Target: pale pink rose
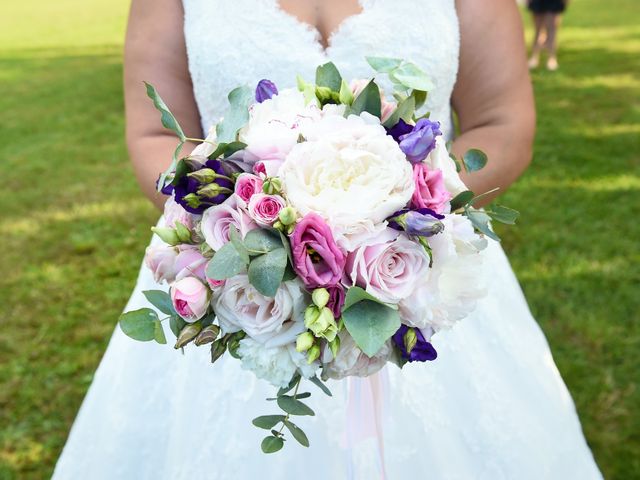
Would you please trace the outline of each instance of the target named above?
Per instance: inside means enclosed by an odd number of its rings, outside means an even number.
[[[205,280],[205,270],[208,259],[204,257],[197,246],[193,245],[180,245],[178,248],[179,252],[176,258],[174,266],[177,280],[190,276],[194,276],[202,280]]]
[[[209,289],[201,281],[194,277],[185,277],[173,284],[170,291],[170,295],[176,312],[186,321],[190,323],[197,321],[205,315],[209,307],[210,293]]]
[[[164,281],[171,283],[175,278],[176,273],[175,266],[175,262],[178,255],[178,251],[175,247],[164,245],[159,246],[150,246],[146,249],[144,261],[146,266],[152,271],[155,280],[158,284]]]
[[[394,102],[388,101],[384,95],[382,90],[380,88],[381,104],[381,122],[384,123],[391,115],[395,110],[398,105]],[[367,79],[358,79],[352,81],[350,85],[354,97],[357,97],[367,85],[371,81]]]
[[[231,196],[221,204],[208,209],[204,212],[200,226],[202,235],[203,235],[207,244],[215,251],[219,250],[223,246],[230,240],[229,235],[229,229],[231,225],[235,226],[243,238],[250,230],[257,228],[258,226],[249,216],[249,215],[238,206],[236,198]]]
[[[422,246],[394,230],[388,229],[377,236],[369,240],[348,255],[345,270],[347,283],[352,283],[364,289],[370,294],[384,302],[395,303],[411,295],[422,278],[428,276],[430,259]]]
[[[188,212],[180,205],[176,202],[173,196],[170,196],[167,200],[164,207],[164,221],[166,227],[175,228],[177,222],[179,222],[191,230],[195,223],[196,216]]]
[[[424,163],[418,163],[413,165],[413,176],[415,184],[415,189],[411,201],[411,205],[416,208],[427,208],[439,213],[444,212],[452,195],[447,191],[444,181],[442,171],[438,169],[431,169]]]
[[[271,226],[278,218],[280,212],[286,205],[284,199],[278,195],[270,195],[262,193],[257,193],[251,197],[248,206],[248,213],[258,225],[265,227]]]
[[[246,208],[251,198],[254,194],[262,192],[263,180],[258,176],[247,173],[243,173],[238,176],[235,185],[235,194],[237,198],[238,205],[244,208]]]
[[[225,280],[220,280],[209,278],[209,277],[205,275],[206,282],[207,282],[209,286],[214,292],[225,284]]]

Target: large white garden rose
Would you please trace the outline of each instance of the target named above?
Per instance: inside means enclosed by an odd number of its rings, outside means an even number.
[[[267,297],[258,292],[249,282],[248,276],[243,273],[226,280],[223,286],[215,292],[212,304],[224,334],[244,330],[248,336],[268,347],[275,347],[295,342],[296,336],[305,331],[304,320],[304,310],[308,302],[300,282],[296,280],[283,282],[276,293],[275,297]]]
[[[301,132],[306,141],[296,144],[286,158],[280,170],[280,174],[288,200],[303,215],[313,211],[320,214],[333,229],[337,237],[356,235],[373,231],[375,227],[396,211],[404,207],[411,198],[414,188],[411,166],[395,141],[388,135],[377,118],[365,113],[359,116],[351,115],[346,119],[342,115],[323,112],[322,119],[302,125]]]
[[[436,141],[436,147],[429,154],[423,162],[433,170],[438,169],[442,171],[445,185],[446,188],[453,197],[462,192],[468,190],[468,188],[461,179],[458,173],[454,162],[451,158],[447,149],[445,140],[439,136]]]

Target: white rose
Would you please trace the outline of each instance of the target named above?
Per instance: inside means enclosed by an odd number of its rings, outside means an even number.
[[[306,329],[304,325],[304,310],[308,302],[300,282],[296,280],[283,282],[273,298],[262,295],[249,283],[248,275],[242,274],[227,279],[222,287],[215,292],[212,305],[224,333],[234,332],[243,330],[252,338],[268,347],[281,346],[295,341],[296,337]]]
[[[393,348],[390,341],[386,342],[374,357],[368,357],[355,343],[352,337],[347,333],[340,333],[341,344],[336,357],[331,360],[331,353],[326,349],[324,353],[325,357],[324,361],[329,362],[324,365],[323,374],[333,379],[341,379],[350,376],[366,377],[371,375],[383,368],[393,353]]]
[[[468,190],[468,188],[461,179],[458,173],[454,162],[449,155],[446,146],[445,140],[439,135],[436,141],[436,147],[432,150],[424,161],[431,169],[439,169],[443,172],[443,177],[446,189],[451,193],[453,197],[462,192]]]
[[[277,347],[268,347],[250,338],[246,338],[240,341],[238,352],[241,358],[242,368],[251,371],[259,378],[266,380],[275,386],[284,387],[289,383],[294,374],[298,371],[306,378],[310,378],[314,376],[319,366],[318,361],[309,365],[305,355],[296,351],[294,344]]]
[[[411,166],[395,141],[389,136],[376,118],[364,112],[361,116],[350,115],[347,119],[339,115],[327,114],[318,121],[304,124],[301,129],[306,141],[295,145],[279,171],[286,195],[291,204],[303,215],[313,211],[320,214],[334,230],[337,237],[356,235],[374,231],[375,227],[396,211],[406,206],[412,195],[414,188]]]

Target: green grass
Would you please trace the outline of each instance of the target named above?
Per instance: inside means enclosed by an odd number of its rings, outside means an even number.
[[[26,0],[5,5],[0,21],[0,112],[0,173],[4,189],[0,190],[0,304],[3,310],[0,339],[0,479],[48,478],[121,309],[131,291],[155,213],[139,193],[127,161],[123,138],[121,75],[121,45],[127,6],[125,0],[60,1]],[[638,249],[640,202],[640,14],[636,0],[582,0],[571,5],[561,35],[560,72],[539,71],[534,74],[539,120],[534,163],[526,176],[505,195],[503,202],[523,212],[518,227],[502,231],[505,245],[534,313],[548,336],[559,368],[575,399],[589,443],[607,479],[640,478],[640,341]]]

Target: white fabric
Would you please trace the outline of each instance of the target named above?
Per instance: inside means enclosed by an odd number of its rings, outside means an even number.
[[[312,448],[304,450],[291,439],[277,455],[263,455],[258,447],[264,432],[250,425],[252,417],[278,412],[266,399],[275,389],[241,369],[237,360],[225,357],[212,366],[207,348],[188,347],[183,356],[168,346],[131,341],[117,328],[74,425],[53,479],[192,479],[374,479],[376,468],[374,437],[355,451],[346,451],[345,416],[348,382],[329,384],[335,396],[327,398],[312,385],[308,386],[317,417],[299,417],[295,421],[308,432]],[[555,366],[545,338],[532,316],[501,247],[493,241],[485,253],[492,272],[489,293],[470,317],[454,329],[433,339],[440,356],[434,363],[408,365],[402,370],[390,365],[386,368],[389,382],[383,426],[387,478],[472,479],[602,479],[587,446],[571,398]],[[397,56],[413,60],[429,72],[436,85],[428,100],[428,108],[450,133],[449,100],[456,77],[459,39],[454,0],[384,0],[363,2],[364,13],[347,19],[331,40],[331,47],[324,53],[313,30],[279,9],[276,0],[184,0],[186,36],[190,69],[205,131],[223,113],[226,103],[225,93],[240,83],[269,78],[282,87],[291,86],[297,72],[312,80],[314,66],[331,58],[347,77],[365,77],[371,74],[363,55]],[[127,310],[147,305],[141,291],[159,288],[143,267]]]

